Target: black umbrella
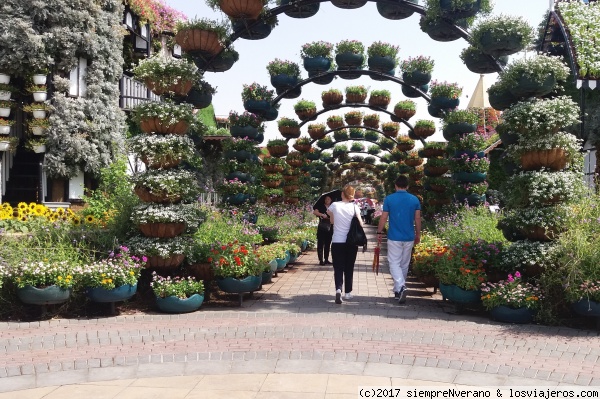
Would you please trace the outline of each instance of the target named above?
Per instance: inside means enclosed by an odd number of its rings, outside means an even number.
[[[325,193],[320,196],[318,200],[314,203],[313,208],[321,209],[325,207],[325,197],[329,196],[331,198],[332,202],[341,201],[342,199],[342,191],[338,189],[330,192]]]

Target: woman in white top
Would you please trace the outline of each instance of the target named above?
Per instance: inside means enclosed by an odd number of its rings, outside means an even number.
[[[352,298],[352,287],[354,267],[357,255],[358,247],[346,244],[346,239],[353,216],[357,216],[362,227],[359,207],[353,202],[354,198],[355,190],[352,186],[346,185],[342,191],[342,201],[332,203],[327,211],[334,229],[332,238],[331,253],[333,262],[335,286],[336,290],[335,303],[342,304],[342,285],[344,285],[345,299],[347,300]]]

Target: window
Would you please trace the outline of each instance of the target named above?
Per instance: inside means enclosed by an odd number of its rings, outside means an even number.
[[[70,84],[69,95],[76,97],[86,97],[87,93],[87,86],[85,81],[87,73],[87,59],[80,57],[78,65],[71,70],[70,75]]]

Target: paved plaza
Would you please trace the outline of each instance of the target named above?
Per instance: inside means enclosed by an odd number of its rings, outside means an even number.
[[[304,253],[295,263],[238,306],[234,296],[230,307],[203,307],[199,312],[173,315],[152,313],[91,319],[59,319],[36,322],[0,322],[0,399],[85,397],[125,399],[140,398],[242,398],[357,398],[357,386],[541,386],[556,385],[600,386],[600,337],[597,330],[531,325],[512,325],[493,322],[482,312],[472,311],[462,312],[416,281],[411,281],[406,303],[400,306],[392,297],[392,283],[386,266],[385,245],[382,249],[380,274],[372,272],[373,249],[359,255],[356,264],[354,298],[339,305],[334,303],[333,269],[331,265],[319,266],[315,250]],[[367,227],[372,243],[375,239],[375,227]]]

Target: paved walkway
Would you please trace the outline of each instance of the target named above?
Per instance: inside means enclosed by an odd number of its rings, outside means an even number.
[[[597,331],[532,325],[508,325],[490,321],[484,313],[457,313],[452,305],[417,282],[411,282],[406,304],[398,305],[391,296],[392,283],[386,266],[384,246],[379,276],[372,272],[372,248],[358,256],[355,275],[354,298],[339,305],[334,304],[333,273],[331,266],[319,266],[315,250],[302,255],[294,266],[280,274],[237,308],[234,296],[231,308],[206,307],[197,312],[179,315],[151,314],[90,319],[62,319],[28,323],[0,322],[0,393],[0,398],[59,398],[88,395],[98,398],[186,398],[357,398],[357,386],[468,385],[473,386],[571,385],[600,386],[600,338]],[[374,227],[367,230],[374,241]]]

